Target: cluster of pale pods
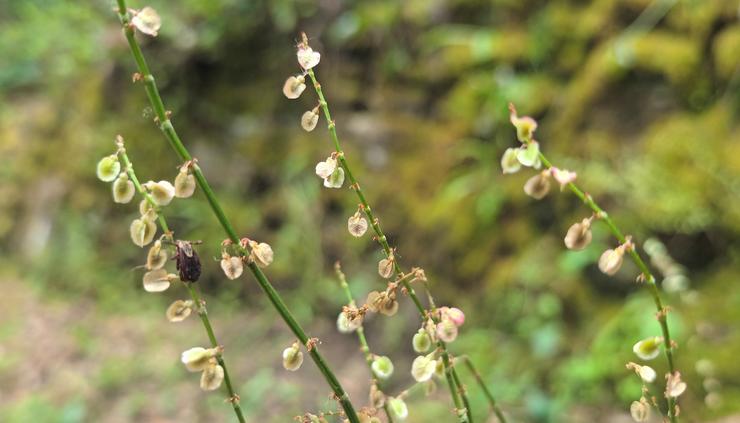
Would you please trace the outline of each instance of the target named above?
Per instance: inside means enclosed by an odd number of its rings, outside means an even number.
[[[539,144],[533,137],[538,123],[532,118],[527,116],[519,117],[513,106],[510,106],[510,120],[517,130],[517,137],[521,144],[519,148],[507,148],[501,159],[501,166],[504,174],[517,173],[523,166],[539,170],[542,166]],[[528,179],[524,186],[524,193],[538,200],[544,198],[550,191],[550,177],[560,184],[561,190],[575,181],[577,176],[575,172],[551,166]],[[648,400],[649,392],[648,385],[656,380],[656,371],[649,366],[628,362],[626,367],[634,371],[641,378],[643,385],[641,398],[630,405],[631,417],[637,422],[649,421],[652,407],[659,409],[655,396]],[[581,250],[587,247],[592,240],[591,225],[593,220],[605,217],[598,212],[573,224],[569,228],[564,239],[565,246],[571,250]],[[607,275],[615,275],[622,266],[624,255],[635,247],[628,235],[624,242],[615,248],[604,251],[598,261],[598,268]],[[664,338],[656,336],[641,340],[633,346],[633,352],[642,360],[648,361],[658,357]],[[688,387],[682,380],[679,372],[666,374],[666,388],[664,394],[666,398],[678,398]]]
[[[465,318],[462,311],[453,307],[440,307],[424,322],[412,340],[413,350],[420,354],[412,363],[411,374],[418,383],[428,383],[434,375],[442,377],[443,368],[438,349],[429,351],[437,340],[453,342]],[[174,197],[187,198],[193,194],[196,184],[191,171],[193,162],[183,164],[173,184],[167,181],[150,181],[141,185],[144,197],[139,207],[140,215],[130,226],[132,242],[141,247],[151,244],[156,234],[156,220],[159,209],[169,204]],[[538,123],[530,117],[519,117],[512,106],[510,117],[522,145],[517,148],[508,148],[500,161],[504,174],[516,173],[524,166],[539,170],[542,166],[539,144],[533,138]],[[393,316],[399,307],[396,297],[400,281],[388,282],[387,290],[370,292],[363,306],[345,306],[337,319],[338,331],[350,334],[360,328],[367,313],[372,312]],[[147,292],[165,291],[173,281],[194,282],[180,276],[167,272],[164,267],[168,257],[166,242],[176,246],[170,234],[165,234],[149,248],[143,282]],[[202,371],[201,389],[216,390],[224,380],[224,370],[214,358],[221,353],[220,347],[210,348],[194,347],[182,353],[181,360],[189,371]],[[273,261],[273,252],[269,245],[244,238],[239,247],[251,249],[249,257],[233,256],[229,252],[233,247],[228,240],[222,244],[221,268],[228,279],[236,279],[242,274],[245,261],[256,263],[260,267],[267,267]],[[113,200],[118,203],[129,203],[137,191],[125,168],[122,173],[118,153],[102,159],[98,164],[98,177],[103,181],[112,182]],[[549,192],[552,178],[562,189],[576,180],[576,172],[549,166],[526,181],[523,192],[536,199],[543,199]],[[298,99],[306,88],[306,73],[320,63],[321,55],[304,43],[298,45],[297,60],[304,72],[286,79],[282,93],[289,99]],[[630,362],[626,365],[643,380],[642,397],[631,404],[630,413],[636,422],[649,421],[651,407],[658,408],[655,397],[649,398],[648,384],[655,382],[656,372],[651,367]],[[567,249],[582,250],[592,241],[591,225],[594,219],[604,218],[598,212],[571,225],[564,239]],[[342,188],[345,178],[344,170],[338,163],[338,153],[334,152],[316,165],[315,172],[326,188]],[[602,253],[598,261],[599,270],[612,276],[620,269],[625,254],[635,247],[627,236],[624,243]],[[156,36],[161,26],[161,20],[154,9],[147,7],[132,12],[131,24],[144,34]],[[641,360],[650,361],[659,355],[663,337],[651,337],[635,343],[633,351]],[[201,306],[190,300],[177,300],[167,308],[167,319],[173,322],[182,321]],[[304,358],[298,341],[283,350],[282,359],[285,370],[296,371],[301,367]],[[389,379],[395,367],[388,356],[374,356],[371,367],[374,376],[380,380]],[[346,226],[352,236],[363,237],[369,226],[361,207],[349,218]],[[678,372],[667,375],[665,397],[677,398],[687,389]],[[401,396],[383,398],[396,418],[403,420],[408,417],[408,409]],[[301,115],[301,127],[307,131],[315,130],[320,117],[321,103]],[[395,263],[393,253],[378,262],[378,274],[386,280],[392,277]],[[414,269],[409,275],[412,281],[426,280],[422,269]],[[360,413],[361,421],[371,423],[381,421],[370,414]],[[325,421],[323,417],[307,414],[308,421]],[[377,392],[373,388],[370,402],[377,406],[378,398],[373,398]]]

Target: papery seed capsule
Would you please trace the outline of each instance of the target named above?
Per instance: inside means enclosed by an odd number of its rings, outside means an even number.
[[[384,380],[389,378],[393,374],[394,368],[393,364],[390,358],[386,356],[380,356],[375,358],[371,366],[374,374],[380,379]]]
[[[243,272],[243,263],[241,257],[230,256],[226,253],[222,254],[222,259],[220,263],[222,269],[228,279],[233,280],[239,277]]]
[[[155,220],[157,216],[153,206],[152,205],[148,200],[144,199],[139,204],[139,211],[142,216],[147,215],[152,215],[153,213],[153,218],[150,220]]]
[[[687,388],[687,384],[681,380],[681,376],[680,372],[676,371],[674,373],[666,375],[666,386],[665,397],[676,398],[682,394]]]
[[[576,173],[568,170],[560,169],[553,166],[550,170],[553,177],[559,183],[561,187],[561,191],[569,184],[575,181],[577,177]]]
[[[207,391],[211,391],[215,390],[219,388],[224,378],[224,371],[223,367],[213,362],[203,371],[200,381],[200,386],[202,390]]]
[[[507,148],[504,153],[501,159],[501,166],[504,174],[512,174],[518,172],[521,168],[521,164],[518,159],[517,154],[518,149],[512,148]]]
[[[166,264],[167,256],[166,250],[162,248],[162,244],[160,240],[156,240],[148,252],[147,256],[146,269],[151,270],[162,268]]]
[[[316,66],[320,61],[320,53],[313,51],[310,47],[306,46],[302,46],[298,48],[297,54],[297,58],[300,65],[303,69],[308,70]]]
[[[411,373],[414,379],[418,382],[424,382],[429,380],[434,374],[436,369],[437,363],[434,359],[432,354],[425,356],[419,356],[413,361],[412,366]]]
[[[336,170],[338,165],[337,161],[334,157],[330,156],[324,161],[320,162],[316,165],[315,170],[316,175],[322,178],[322,179],[326,179],[330,177]]]
[[[517,150],[517,158],[520,163],[524,166],[531,167],[536,167],[536,165],[539,160],[539,147],[537,141],[531,141]]]
[[[655,358],[659,355],[661,346],[663,342],[663,337],[654,336],[638,341],[633,347],[633,351],[637,356],[643,360],[651,360]]]
[[[116,155],[114,154],[103,158],[98,162],[97,167],[97,177],[102,181],[107,182],[111,182],[115,180],[119,174],[121,170],[121,166]]]
[[[550,188],[549,173],[541,172],[527,180],[524,186],[524,192],[528,195],[538,200],[544,198],[548,193]]]
[[[458,327],[463,325],[465,321],[465,314],[459,308],[453,307],[443,307],[439,309],[444,319],[448,319],[452,321]]]
[[[624,250],[623,246],[620,246],[615,249],[609,249],[605,251],[602,254],[599,259],[598,264],[599,269],[604,273],[608,275],[612,275],[616,274],[621,267],[623,262]]]
[[[390,317],[396,314],[398,310],[399,305],[398,301],[394,298],[387,297],[380,307],[378,311],[382,314]]]
[[[378,312],[380,305],[382,301],[382,296],[380,292],[376,291],[371,291],[368,295],[366,300],[366,304],[369,310],[373,312]]]
[[[640,366],[638,373],[642,380],[646,383],[650,383],[654,382],[657,377],[657,374],[655,370],[649,366]]]
[[[168,321],[173,322],[180,322],[186,319],[191,313],[194,304],[192,300],[176,300],[167,308],[166,315]]]
[[[161,26],[161,19],[157,12],[152,8],[147,6],[139,11],[134,11],[134,15],[131,20],[131,24],[135,26],[138,31],[151,36],[156,36]]]
[[[387,279],[391,277],[393,273],[394,269],[394,259],[392,255],[388,258],[385,258],[379,261],[378,266],[378,273],[382,278]]]
[[[181,361],[189,371],[194,372],[205,370],[211,363],[211,359],[217,355],[217,350],[213,348],[206,349],[201,347],[195,347],[184,351],[181,355]]]
[[[176,177],[174,182],[175,196],[179,198],[188,198],[192,196],[194,192],[196,187],[196,183],[194,175],[187,170],[184,171],[181,169]]]
[[[420,353],[424,353],[428,351],[432,344],[432,340],[428,333],[424,329],[420,329],[412,338],[412,345],[415,352]]]
[[[650,417],[650,406],[644,398],[639,401],[633,401],[630,407],[630,412],[631,416],[635,422],[647,422]]]
[[[198,254],[193,248],[191,241],[175,240],[176,254],[176,266],[179,272],[180,279],[184,282],[196,282],[199,278],[201,274],[201,265]]]
[[[448,343],[454,341],[458,334],[458,328],[450,319],[444,319],[436,325],[436,334],[439,339],[443,341]]]
[[[400,398],[389,397],[388,404],[391,411],[394,416],[400,420],[405,420],[408,416],[408,409],[406,403]]]
[[[285,349],[282,354],[283,360],[283,366],[286,370],[293,371],[297,371],[301,366],[303,362],[303,354],[300,350],[299,344],[295,342],[292,346]]]
[[[168,272],[164,269],[157,269],[145,273],[143,277],[143,284],[145,291],[150,292],[160,292],[164,291],[169,288],[170,282]]]
[[[355,213],[348,220],[348,230],[352,236],[359,237],[363,236],[366,232],[368,228],[368,223],[366,219],[360,214],[360,210]]]
[[[354,319],[350,319],[345,312],[340,312],[337,319],[337,327],[340,333],[350,333],[355,331],[362,326],[362,318],[358,316],[358,317]]]
[[[591,223],[591,218],[587,218],[570,226],[564,239],[564,242],[567,248],[573,250],[581,250],[588,246],[592,240]]]
[[[337,167],[334,171],[328,178],[324,179],[324,186],[328,188],[341,188],[343,184],[345,177],[345,173],[343,168]]]
[[[305,78],[302,74],[298,76],[291,76],[287,78],[284,84],[283,89],[283,94],[289,99],[297,99],[306,88],[305,82]]]
[[[115,203],[124,204],[130,202],[133,198],[135,194],[135,187],[132,181],[130,181],[126,173],[121,173],[118,177],[114,182],[112,186],[112,192],[113,198]]]
[[[130,226],[130,235],[134,244],[140,247],[143,247],[151,242],[154,238],[157,228],[155,223],[148,219],[142,218],[133,220]]]
[[[166,206],[171,202],[175,195],[175,189],[173,185],[169,182],[164,180],[159,182],[149,181],[143,185],[148,190],[152,197],[155,203],[159,206]]]
[[[319,114],[318,107],[313,109],[305,112],[302,116],[301,121],[301,125],[303,129],[309,132],[313,131],[317,125],[319,118]]]
[[[274,254],[272,249],[270,245],[266,243],[259,243],[255,241],[250,241],[249,243],[251,250],[250,259],[256,263],[259,267],[264,268],[268,266],[272,263],[274,258]]]

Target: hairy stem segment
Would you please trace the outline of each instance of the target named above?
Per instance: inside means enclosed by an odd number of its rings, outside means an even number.
[[[122,142],[119,137],[117,154],[124,167],[124,170],[127,174],[137,190],[144,198],[157,212],[157,216],[158,222],[165,235],[170,241],[174,242],[173,235],[164,217],[150,194],[141,185],[136,175],[131,162],[126,152]],[[197,309],[204,328],[208,336],[211,346],[215,348],[219,346],[206,311],[205,303],[191,283],[184,283]],[[224,371],[224,382],[228,395],[228,400],[232,405],[237,419],[242,423],[246,423],[239,401],[239,396],[234,390],[222,352],[219,351],[215,358]]]
[[[657,311],[657,319],[660,325],[663,337],[665,354],[668,363],[668,367],[671,374],[675,374],[675,369],[673,353],[673,343],[667,322],[668,309],[663,305],[656,282],[655,277],[634,247],[626,249],[633,261],[642,273],[642,279],[645,283],[654,301]],[[596,203],[590,195],[581,190],[578,186],[571,182],[567,184],[568,188],[595,213],[599,220],[603,221],[616,239],[623,245],[627,240],[626,237],[604,210]],[[668,406],[668,414],[670,421],[674,423],[678,421],[678,415],[676,407],[676,399],[670,396],[667,398]],[[539,157],[543,165],[548,169],[554,168],[552,164],[544,154],[540,152]]]
[[[328,127],[339,162],[344,171],[352,189],[358,197],[363,211],[367,217],[379,243],[387,257],[391,256],[393,251],[389,244],[385,235],[380,226],[379,221],[375,216],[358,182],[354,176],[341,148],[336,130],[335,122],[331,119],[331,114],[320,84],[313,69],[308,69],[307,73],[311,80],[317,94],[319,102],[328,123]],[[447,350],[446,345],[443,341],[438,341],[437,345],[441,352],[447,380],[451,395],[461,422],[472,423],[472,415],[464,388],[461,384]],[[423,321],[427,319],[429,315],[405,276],[397,261],[393,260],[394,274],[400,281],[415,305]]]
[[[493,395],[485,383],[482,377],[475,367],[472,361],[469,357],[465,356],[458,357],[463,361],[470,372],[474,377],[476,381],[483,391],[487,399],[492,410],[497,417],[500,423],[508,423],[502,411],[498,405]]]
[[[125,0],[117,0],[119,18],[122,24],[124,34],[135,60],[148,97],[155,114],[160,129],[164,134],[170,145],[182,161],[193,161],[192,157],[177,134],[166,110],[155,81],[136,38],[127,9]],[[261,270],[254,262],[250,261],[247,266],[262,289],[268,297],[274,307],[294,334],[304,346],[309,342],[309,338],[293,316],[278,293]],[[197,183],[206,197],[211,208],[227,235],[242,255],[248,255],[250,250],[240,245],[240,240],[230,221],[226,216],[218,200],[197,163],[193,163],[192,169]],[[315,345],[307,349],[310,355],[329,385],[351,423],[359,423],[359,419],[347,394]]]
[[[373,360],[373,356],[364,333],[364,329],[361,324],[356,331],[359,342],[371,375],[372,381],[376,387],[380,388],[380,380],[375,375],[372,368]],[[339,261],[335,265],[335,270],[341,286],[345,294],[349,306],[356,307],[356,303],[350,290],[345,274],[343,273]],[[384,402],[383,407],[388,423],[393,423],[393,419],[387,404]]]

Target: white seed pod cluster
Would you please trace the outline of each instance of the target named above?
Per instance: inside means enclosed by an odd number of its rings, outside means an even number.
[[[318,163],[315,168],[315,173],[324,180],[324,186],[328,188],[341,188],[344,182],[345,174],[341,166],[338,166],[338,161],[332,154],[324,161]]]
[[[157,206],[167,206],[175,196],[175,188],[169,181],[163,180],[159,182],[149,181],[142,185],[149,193]]]
[[[434,355],[436,353],[434,353],[424,356],[419,356],[413,361],[412,366],[411,373],[413,378],[418,382],[425,382],[431,379],[435,373],[437,366],[437,360],[435,360]]]
[[[222,383],[224,378],[224,368],[218,364],[217,357],[220,351],[216,348],[211,348],[207,349],[200,347],[194,347],[182,353],[181,360],[188,370],[192,372],[202,372],[200,382],[201,389],[205,391],[212,391],[219,388]]]
[[[373,312],[378,312],[389,317],[395,315],[398,310],[399,305],[394,292],[378,291],[372,291],[367,295],[366,304],[369,310]]]

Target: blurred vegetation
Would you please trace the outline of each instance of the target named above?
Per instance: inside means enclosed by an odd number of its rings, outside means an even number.
[[[381,283],[374,270],[380,255],[372,241],[349,239],[344,222],[356,207],[348,193],[323,190],[312,168],[331,148],[325,131],[301,132],[299,114],[313,105],[308,100],[287,101],[279,91],[286,76],[297,71],[293,47],[299,30],[306,30],[323,59],[318,69],[348,155],[404,262],[425,268],[440,303],[460,306],[469,319],[452,352],[470,354],[514,421],[557,422],[617,421],[639,395],[638,379],[624,368],[635,340],[659,333],[649,296],[634,283],[635,268],[627,266],[613,279],[599,273],[593,262],[614,241],[597,225],[592,245],[583,252],[568,252],[561,243],[567,227],[588,214],[573,196],[555,193],[537,203],[522,193],[526,172],[503,178],[498,162],[503,150],[516,144],[505,106],[511,101],[541,122],[537,140],[556,163],[579,172],[579,181],[636,240],[659,239],[690,280],[688,287],[666,294],[673,311],[668,319],[679,343],[678,364],[690,388],[680,401],[685,421],[711,421],[740,413],[740,335],[736,329],[740,313],[740,123],[740,28],[737,0],[491,0],[325,1],[151,0],[164,22],[159,38],[142,40],[176,127],[201,164],[242,234],[272,243],[277,258],[269,273],[302,323],[322,341],[343,382],[360,403],[366,398],[367,374],[353,337],[334,335],[333,324],[343,300],[330,267],[340,259],[358,298]],[[146,421],[227,421],[232,417],[219,395],[204,395],[178,362],[178,352],[207,341],[194,320],[173,328],[164,318],[164,306],[184,294],[174,288],[159,296],[145,294],[140,286],[142,252],[130,243],[127,224],[136,216],[136,205],[116,206],[93,172],[98,157],[111,153],[115,134],[123,134],[141,179],[173,178],[178,163],[154,125],[142,87],[130,83],[134,67],[109,1],[13,0],[0,3],[0,225],[4,316],[0,331],[0,420],[9,422]],[[215,261],[206,260],[202,285],[250,420],[282,422],[307,410],[332,407],[311,365],[289,376],[280,368],[279,353],[292,339],[250,278],[225,282]],[[368,331],[372,348],[396,361],[393,389],[410,384],[411,338],[417,326],[413,308],[403,303],[399,318],[370,321]],[[201,195],[166,210],[179,237],[204,240],[202,257],[217,256],[222,233]],[[445,421],[449,416],[443,388],[438,402],[412,395],[410,421]],[[470,379],[468,386],[475,410],[482,416],[487,404]]]

